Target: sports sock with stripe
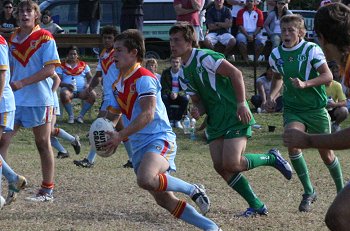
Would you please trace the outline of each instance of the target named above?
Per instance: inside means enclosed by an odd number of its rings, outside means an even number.
[[[296,155],[289,155],[291,162],[298,176],[298,177],[302,184],[304,189],[305,194],[310,195],[315,192],[311,182],[307,165],[302,153],[302,152]]]
[[[337,192],[339,193],[342,189],[344,187],[344,183],[342,173],[341,166],[339,161],[337,157],[336,156],[334,160],[330,165],[326,165],[329,170],[330,173],[336,186]]]
[[[244,154],[243,157],[245,157],[247,161],[247,170],[248,170],[261,166],[274,166],[276,161],[276,157],[272,154]]]
[[[195,190],[195,186],[180,179],[172,176],[168,174],[162,173],[163,174],[158,174],[159,178],[159,186],[157,190],[158,191],[168,191],[179,192],[183,193],[187,195],[191,195],[191,193]]]

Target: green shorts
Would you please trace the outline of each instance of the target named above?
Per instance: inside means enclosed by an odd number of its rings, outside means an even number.
[[[285,126],[292,122],[299,122],[305,125],[307,133],[315,134],[330,133],[331,131],[331,124],[329,115],[326,109],[319,109],[317,110],[310,111],[304,112],[284,112],[283,115],[284,126]]]
[[[222,137],[225,139],[229,139],[241,137],[245,137],[250,138],[252,135],[252,127],[250,126],[247,127],[238,129],[231,128],[227,129],[225,134],[223,136],[219,136]],[[209,143],[214,140],[218,139],[219,137],[211,137],[209,136],[207,140],[207,143]]]

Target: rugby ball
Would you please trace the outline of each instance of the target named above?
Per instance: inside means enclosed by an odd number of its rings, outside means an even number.
[[[89,139],[92,150],[95,150],[97,154],[98,155],[102,157],[108,157],[115,153],[115,150],[109,152],[104,149],[103,144],[108,141],[109,137],[110,138],[106,131],[115,131],[113,123],[109,120],[105,118],[97,118],[91,125],[89,132]]]

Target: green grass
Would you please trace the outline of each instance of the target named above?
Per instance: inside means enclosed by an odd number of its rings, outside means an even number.
[[[72,125],[65,124],[66,114],[63,121],[59,121],[59,126],[72,133],[80,135],[83,147],[80,155],[76,156],[69,143],[61,141],[71,154],[72,157],[56,161],[55,199],[54,203],[32,204],[23,199],[36,191],[41,183],[41,176],[39,156],[36,150],[31,130],[21,130],[12,142],[7,160],[17,172],[27,177],[29,181],[29,187],[20,193],[16,202],[2,210],[0,216],[1,230],[136,230],[197,230],[193,227],[174,218],[166,211],[157,206],[150,195],[136,185],[135,176],[132,170],[121,168],[128,158],[125,151],[121,144],[116,154],[108,158],[97,157],[95,167],[91,169],[78,168],[72,164],[74,159],[81,159],[87,155],[89,148],[88,141],[85,135],[88,133],[89,125],[95,117],[98,109],[98,103],[94,108],[86,124],[80,125],[76,124]],[[312,212],[305,214],[297,211],[301,198],[302,188],[295,174],[290,182],[285,180],[279,172],[272,168],[268,167],[259,168],[245,173],[257,195],[265,202],[269,209],[269,216],[251,219],[238,219],[233,216],[246,209],[247,205],[243,199],[236,193],[232,191],[213,169],[208,148],[202,132],[198,133],[196,141],[191,141],[181,130],[175,129],[177,135],[178,153],[176,159],[177,171],[174,175],[189,182],[205,184],[213,205],[207,216],[221,225],[223,230],[293,230],[297,231],[306,230],[327,230],[323,221],[327,209],[336,194],[335,187],[326,168],[315,149],[304,150],[312,181],[318,193],[318,200],[313,206]],[[246,153],[258,153],[265,152],[272,147],[278,147],[286,158],[287,156],[286,148],[282,146],[281,136],[282,130],[282,123],[281,114],[254,114],[257,123],[262,125],[262,129],[254,129],[253,137],[248,141]],[[350,169],[350,158],[347,151],[336,152],[341,162],[345,180],[349,181]],[[241,66],[246,81],[248,97],[253,93],[252,84],[253,75],[252,67],[246,68]],[[277,125],[276,132],[268,132],[267,125]],[[3,182],[3,194],[6,196],[8,186]],[[350,126],[349,119],[342,127]],[[185,198],[182,194],[177,194],[180,198]],[[75,106],[75,111],[79,110],[79,106]]]

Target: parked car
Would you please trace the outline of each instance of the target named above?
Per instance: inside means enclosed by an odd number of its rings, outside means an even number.
[[[145,38],[146,48],[146,57],[152,57],[157,59],[162,58],[167,58],[170,56],[169,37],[168,32],[170,28],[176,21],[176,15],[173,6],[173,0],[144,0],[144,26],[143,33]],[[48,10],[51,12],[53,21],[61,26],[67,34],[77,33],[77,18],[78,0],[45,0],[40,5],[41,12]],[[102,12],[101,27],[108,25],[115,25],[118,29],[120,28],[121,0],[101,0]]]

